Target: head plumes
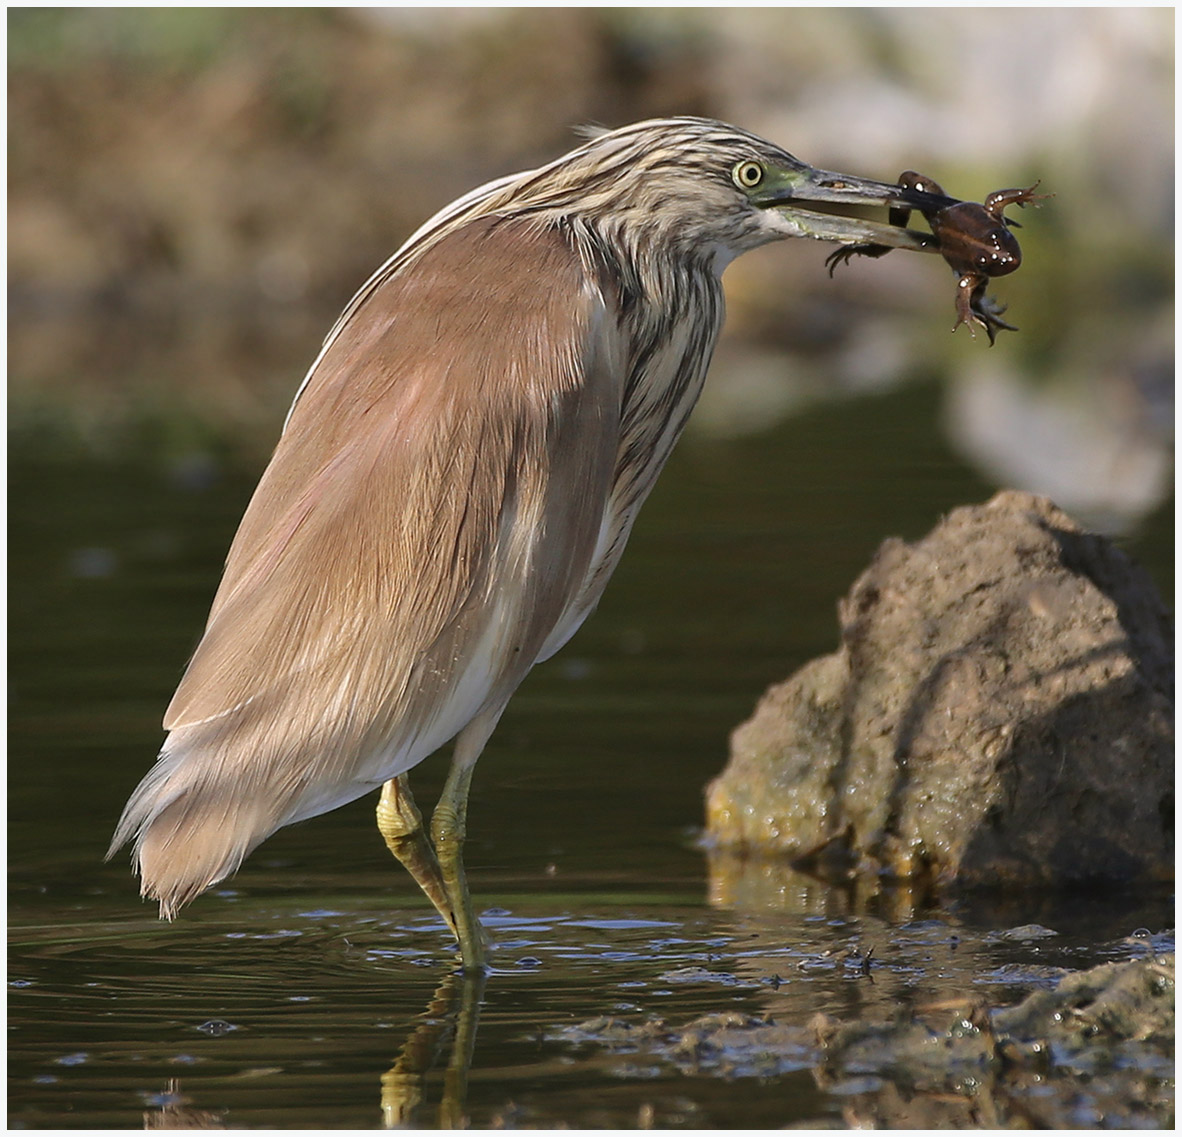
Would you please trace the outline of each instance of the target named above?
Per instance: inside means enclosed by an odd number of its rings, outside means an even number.
[[[794,157],[754,135],[711,119],[675,118],[640,122],[614,131],[597,132],[576,149],[544,167],[518,176],[487,201],[487,211],[575,216],[627,242],[632,230],[644,239],[702,248],[722,242],[735,245],[734,253],[763,242],[752,238],[760,231],[762,211],[751,204],[748,187],[738,181],[736,172],[746,163],[756,168],[800,166]]]
[[[637,245],[712,256],[724,245],[731,256],[784,234],[764,232],[767,212],[752,205],[748,187],[736,180],[736,172],[744,162],[758,168],[796,169],[801,164],[786,152],[752,134],[713,120],[686,117],[645,121],[607,132],[598,130],[574,150],[537,169],[497,179],[466,194],[428,221],[404,246],[401,254],[414,256],[445,233],[483,215],[533,216],[543,223],[567,219],[599,229],[619,251]]]

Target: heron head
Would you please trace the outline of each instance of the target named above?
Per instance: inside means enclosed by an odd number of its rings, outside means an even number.
[[[771,241],[792,237],[807,237],[846,244],[863,243],[915,249],[928,248],[931,239],[905,228],[839,212],[845,207],[871,206],[922,209],[953,202],[912,188],[814,168],[758,136],[713,120],[687,117],[647,121],[594,135],[582,146],[545,167],[517,177],[509,187],[513,208],[527,212],[575,214],[589,219],[621,243],[653,249],[660,247],[711,258],[718,272],[737,255]]]

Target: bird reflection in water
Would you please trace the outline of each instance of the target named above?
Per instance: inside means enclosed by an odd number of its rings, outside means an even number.
[[[475,1046],[481,1001],[486,983],[486,973],[455,970],[445,976],[390,1069],[380,1077],[380,1104],[383,1128],[420,1128],[430,1124],[428,1113],[432,1074],[447,1057],[434,1127],[441,1129],[466,1128],[466,1100],[468,1075]],[[228,1129],[227,1111],[195,1108],[192,1098],[183,1093],[180,1079],[170,1079],[166,1090],[155,1098],[158,1108],[143,1112],[144,1129]]]

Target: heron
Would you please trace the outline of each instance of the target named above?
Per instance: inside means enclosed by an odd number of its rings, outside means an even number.
[[[378,830],[454,934],[462,971],[486,971],[488,946],[466,883],[462,854],[472,770],[512,695],[534,665],[558,652],[594,609],[623,551],[636,517],[697,401],[723,320],[722,271],[737,255],[790,237],[931,251],[931,237],[839,211],[844,206],[933,207],[922,190],[816,169],[752,133],[714,120],[679,116],[591,134],[558,160],[472,189],[426,222],[363,284],[332,328],[295,396],[277,444],[233,540],[204,631],[166,713],[160,756],[127,801],[107,856],[130,841],[143,895],[157,901],[163,919],[233,872],[274,831],[378,791]],[[410,790],[408,772],[448,742],[455,742],[448,775],[428,828]]]

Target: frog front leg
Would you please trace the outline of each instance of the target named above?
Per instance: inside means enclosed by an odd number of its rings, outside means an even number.
[[[879,258],[892,251],[890,246],[860,243],[841,246],[831,254],[827,256],[824,263],[829,268],[829,276],[833,278],[835,269],[840,264],[846,264],[855,256],[865,256],[875,258]]]
[[[825,259],[831,279],[838,264],[846,264],[855,256],[878,258],[893,250],[889,246],[864,243],[840,247]],[[898,184],[902,189],[917,189],[923,192],[943,196],[945,192],[938,184],[913,171],[908,170],[899,175]],[[895,206],[888,211],[888,223],[897,227],[905,228],[910,220],[911,208],[904,206]],[[937,245],[936,238],[923,235],[920,239],[925,246]]]
[[[1004,209],[1010,205],[1017,205],[1024,208],[1027,203],[1038,200],[1044,200],[1055,195],[1051,194],[1034,194],[1041,181],[1037,181],[1025,189],[1010,189],[995,191],[987,196],[983,203],[983,207],[988,214],[997,220],[1009,226],[1020,227],[1017,223],[1004,218]]]

